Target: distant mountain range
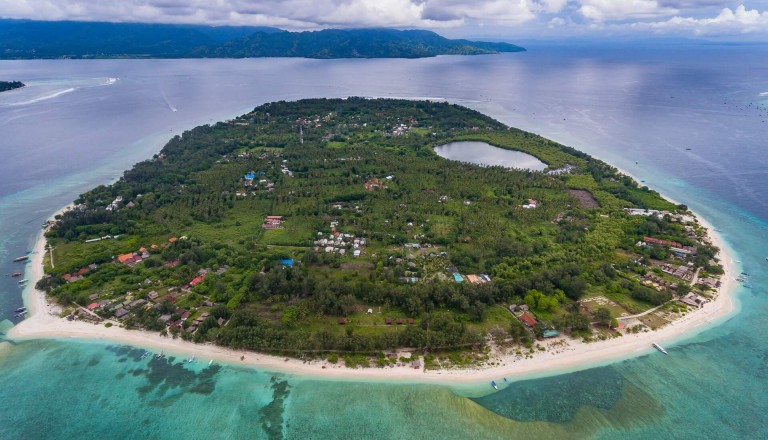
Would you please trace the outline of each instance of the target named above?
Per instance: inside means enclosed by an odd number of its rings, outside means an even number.
[[[79,22],[66,21],[54,22],[19,20],[0,20],[0,59],[78,58],[225,58],[266,57],[345,58],[417,58],[441,55],[474,55],[524,51],[524,48],[511,44],[448,39],[430,31],[418,30],[366,29],[337,30],[333,29],[309,32],[291,32],[269,27],[242,27],[125,23]]]

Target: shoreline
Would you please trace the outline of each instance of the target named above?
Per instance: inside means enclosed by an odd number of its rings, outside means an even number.
[[[46,243],[44,230],[39,233],[25,277],[34,281],[23,290],[23,300],[30,313],[28,318],[20,322],[10,329],[6,336],[10,340],[49,339],[63,340],[72,339],[120,343],[155,351],[165,351],[170,355],[195,356],[201,363],[211,360],[236,366],[253,367],[272,372],[298,376],[305,379],[387,381],[457,385],[471,385],[504,378],[514,381],[567,373],[595,367],[655,352],[652,343],[673,343],[689,338],[722,322],[734,315],[740,308],[734,297],[738,284],[735,279],[737,269],[730,249],[707,221],[694,213],[699,223],[706,227],[712,244],[720,249],[718,256],[725,269],[716,298],[702,308],[695,310],[657,330],[635,334],[628,334],[607,340],[587,343],[563,337],[538,342],[548,350],[535,353],[532,358],[517,359],[514,355],[500,355],[500,365],[462,369],[425,371],[404,366],[380,368],[374,367],[350,369],[321,360],[305,361],[248,351],[240,351],[208,343],[198,344],[142,330],[128,330],[113,321],[113,327],[79,321],[68,321],[58,315],[59,307],[47,300],[45,292],[35,289],[35,285],[44,275],[43,261]],[[51,216],[49,220],[72,206],[68,205]]]

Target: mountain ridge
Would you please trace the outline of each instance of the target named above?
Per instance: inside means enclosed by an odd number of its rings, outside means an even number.
[[[442,55],[474,55],[526,51],[521,47],[508,43],[448,39],[428,30],[398,30],[382,28],[330,29],[315,31],[292,32],[270,27],[180,25],[170,24],[54,21],[7,20],[2,19],[0,25],[0,59],[115,58],[239,58],[262,57],[297,57],[327,59],[332,58],[418,58]]]

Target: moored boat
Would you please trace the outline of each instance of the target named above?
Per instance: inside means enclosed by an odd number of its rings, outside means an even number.
[[[498,387],[495,381],[493,381],[492,380],[491,385],[495,390],[498,390]]]
[[[16,262],[20,262],[25,261],[29,259],[29,256],[21,256],[16,258],[12,261]]]
[[[22,275],[22,273],[20,272],[13,272],[11,276],[14,277],[18,277]]]
[[[658,350],[659,351],[666,355],[669,353],[663,348],[663,347],[656,343],[652,343],[652,346]]]
[[[210,360],[208,366],[211,366],[213,362],[213,360]]]

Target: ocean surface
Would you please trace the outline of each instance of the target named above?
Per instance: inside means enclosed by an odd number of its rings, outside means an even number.
[[[187,439],[463,438],[734,439],[768,437],[768,199],[768,47],[764,45],[649,45],[600,47],[531,44],[527,53],[411,60],[318,60],[284,59],[218,60],[112,60],[0,61],[0,79],[25,81],[27,88],[0,95],[0,329],[14,325],[13,310],[22,305],[21,290],[8,274],[24,266],[10,261],[30,250],[43,220],[87,189],[114,180],[135,162],[152,157],[172,135],[204,123],[230,118],[268,101],[305,98],[358,96],[444,99],[482,111],[506,123],[570,145],[624,169],[658,191],[688,205],[718,228],[754,287],[738,290],[739,313],[709,329],[667,345],[668,357],[650,350],[643,356],[547,376],[543,374],[511,383],[495,393],[486,382],[457,386],[318,380],[203,361],[189,364],[180,359],[140,359],[144,350],[96,341],[48,340],[0,343],[0,439]]]

